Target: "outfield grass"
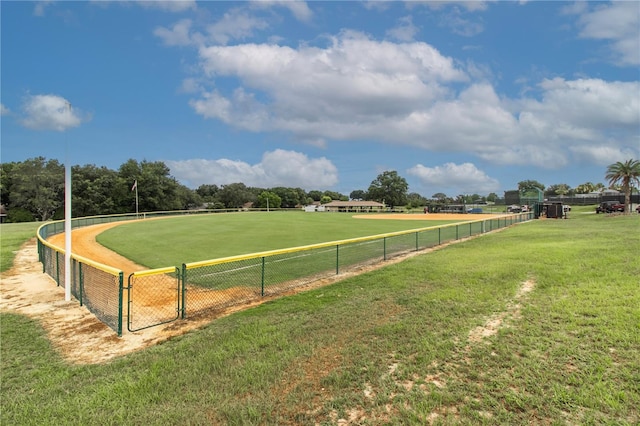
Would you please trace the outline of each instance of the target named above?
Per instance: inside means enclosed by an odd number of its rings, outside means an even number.
[[[15,257],[15,254],[24,243],[28,240],[35,237],[37,228],[43,223],[37,222],[31,222],[27,223],[6,223],[0,225],[0,272],[4,272],[10,268]]]
[[[105,231],[96,237],[99,243],[124,256],[150,268],[158,268],[223,257],[366,236],[441,225],[457,221],[421,221],[356,219],[349,214],[311,213],[297,212],[269,212],[216,214],[196,216],[183,216],[126,223]]]
[[[576,208],[568,220],[538,220],[454,245],[325,287],[274,301],[215,321],[205,328],[103,365],[70,366],[55,353],[38,323],[21,316],[2,313],[1,343],[2,367],[0,424],[160,425],[169,424],[297,425],[302,424],[337,424],[340,419],[353,419],[350,424],[424,425],[433,421],[443,424],[638,424],[640,420],[640,262],[640,217],[583,214]],[[500,317],[504,327],[478,342],[469,342],[469,332],[490,323]],[[536,284],[528,294],[517,296],[526,280]]]

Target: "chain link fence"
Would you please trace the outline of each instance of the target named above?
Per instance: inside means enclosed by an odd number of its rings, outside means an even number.
[[[71,256],[70,292],[75,298],[99,319],[121,336],[122,332],[122,301],[123,275],[122,271],[110,267],[76,255]],[[65,288],[65,253],[43,241],[38,240],[38,247],[39,259],[43,266],[43,271],[53,278],[58,286]]]
[[[76,255],[72,255],[71,292],[76,299],[121,336],[124,318],[128,330],[132,332],[180,319],[197,317],[259,300],[264,297],[281,294],[324,278],[332,277],[414,251],[418,251],[502,228],[533,219],[533,212],[493,218],[352,239],[184,264],[180,267],[170,267],[131,273],[124,286],[123,272]],[[59,222],[38,229],[38,253],[44,272],[51,276],[59,286],[64,286],[64,251],[47,243],[48,236],[65,231]],[[75,227],[114,221],[136,219],[130,215],[99,218],[83,218],[75,222]]]

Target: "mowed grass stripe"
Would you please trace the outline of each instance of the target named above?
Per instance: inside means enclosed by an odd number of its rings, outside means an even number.
[[[231,256],[341,240],[452,223],[456,221],[376,220],[354,219],[351,214],[334,213],[278,212],[245,212],[238,213],[186,216],[126,223],[105,231],[96,237],[99,243],[139,264],[152,268],[157,268]]]

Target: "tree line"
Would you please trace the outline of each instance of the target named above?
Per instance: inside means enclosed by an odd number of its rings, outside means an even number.
[[[137,161],[132,158],[115,170],[95,165],[71,166],[72,190],[72,217],[79,217],[136,212],[136,199],[134,189],[138,189],[138,211],[160,211],[183,210],[198,208],[221,209],[240,208],[251,202],[256,207],[266,206],[268,201],[272,208],[288,208],[322,199],[349,199],[344,195],[330,191],[305,191],[300,188],[264,188],[248,187],[242,183],[234,183],[226,185],[202,185],[194,190],[183,185],[170,175],[170,168],[162,162]],[[23,161],[0,164],[0,201],[7,212],[7,222],[43,221],[64,218],[64,165],[57,160],[38,157]]]
[[[129,159],[116,170],[92,165],[72,166],[72,217],[79,217],[136,212],[136,201],[133,185],[137,183],[138,211],[168,211],[200,208],[215,209],[235,209],[250,205],[255,208],[293,208],[317,202],[325,204],[334,200],[346,201],[351,200],[378,201],[392,208],[398,207],[417,208],[434,205],[483,203],[487,202],[500,203],[502,199],[495,192],[485,196],[477,194],[462,194],[452,197],[440,192],[429,198],[415,192],[408,193],[408,182],[395,171],[386,171],[378,175],[365,190],[354,190],[348,196],[334,191],[313,190],[309,191],[296,187],[277,187],[269,188],[249,187],[240,182],[222,185],[204,184],[193,190],[179,183],[170,173],[170,168],[160,161],[152,162]],[[38,157],[23,161],[0,164],[0,201],[7,212],[6,222],[44,221],[64,218],[64,166],[57,160]],[[604,185],[588,182],[573,189],[564,183],[547,187],[535,180],[518,182],[518,190],[525,191],[532,188],[539,188],[546,195],[570,195],[604,189]],[[637,160],[632,165],[637,168]]]

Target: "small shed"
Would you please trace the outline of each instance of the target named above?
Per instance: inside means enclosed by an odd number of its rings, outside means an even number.
[[[547,218],[566,218],[564,209],[562,203],[556,202],[544,203],[544,210]]]

